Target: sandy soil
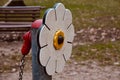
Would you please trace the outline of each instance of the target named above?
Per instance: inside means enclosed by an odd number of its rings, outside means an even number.
[[[57,74],[53,75],[53,80],[120,80],[120,67],[116,66],[100,66],[95,62],[91,60],[92,61],[87,61],[77,62],[72,59],[65,65],[65,67],[62,73]],[[0,42],[0,56],[12,56],[13,54],[18,55],[18,53],[20,53],[21,46],[22,42]],[[6,66],[4,64],[7,59],[7,58],[5,59],[4,57],[0,57],[0,80],[18,80],[18,75],[19,71],[18,68],[15,68],[13,67],[10,72],[10,70],[6,70],[2,68]],[[27,66],[25,72],[24,70],[23,80],[32,80],[32,76],[30,63],[27,69]],[[16,64],[12,61],[14,60],[8,60],[13,64],[10,65]],[[16,63],[17,66],[19,62],[16,62]],[[8,64],[7,62],[6,64]]]

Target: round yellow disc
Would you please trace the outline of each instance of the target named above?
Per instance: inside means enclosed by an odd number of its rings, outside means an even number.
[[[54,47],[56,50],[60,50],[62,47],[64,43],[64,34],[62,30],[60,30],[56,31],[56,32],[53,39],[53,43]]]

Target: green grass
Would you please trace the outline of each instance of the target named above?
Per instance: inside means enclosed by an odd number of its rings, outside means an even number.
[[[43,0],[38,0],[38,2],[36,3],[32,1],[34,0],[25,0],[26,4],[31,5],[37,5],[46,6],[46,8],[52,7],[55,3],[60,2],[62,2],[65,6],[65,7],[70,9],[72,11],[73,15],[73,22],[75,26],[75,30],[78,30],[82,28],[95,27],[115,27],[120,28],[120,15],[119,17],[120,11],[120,0],[73,0],[75,1],[71,0],[47,0],[41,1]],[[110,19],[112,18],[115,20]]]
[[[24,1],[26,5],[31,5],[31,6],[35,5],[46,6],[46,9],[52,7],[53,7],[54,4],[58,2],[62,2],[65,6],[65,7],[70,9],[72,11],[73,17],[73,23],[75,27],[75,30],[78,30],[82,28],[94,27],[98,28],[99,27],[115,27],[120,28],[120,0],[73,0],[75,1],[71,0],[36,0],[38,2],[35,2],[35,0],[25,0]],[[6,0],[1,0],[1,1],[0,5],[4,3],[5,1]],[[42,12],[42,16],[45,11],[44,9]]]
[[[85,45],[80,45],[73,48],[73,58],[78,61],[92,60],[100,62],[100,64],[105,65],[109,65],[107,64],[112,65],[116,62],[120,62],[120,41],[116,42],[112,42],[102,43],[96,43]]]
[[[8,0],[0,0],[0,6],[4,5]]]

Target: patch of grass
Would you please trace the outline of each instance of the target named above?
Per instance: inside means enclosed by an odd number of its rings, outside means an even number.
[[[73,22],[75,26],[75,30],[78,30],[82,28],[93,27],[115,27],[120,28],[120,21],[119,23],[120,17],[119,18],[120,10],[120,1],[118,0],[74,0],[76,1],[70,0],[49,0],[41,1],[43,0],[38,0],[38,2],[36,2],[32,0],[25,0],[26,4],[31,5],[37,5],[46,6],[46,8],[48,8],[52,7],[55,3],[60,2],[61,2],[67,7],[65,8],[69,8],[72,11],[73,15]],[[111,22],[111,18],[115,20],[113,20]]]
[[[0,6],[2,6],[9,0],[0,0]]]
[[[119,62],[120,64],[120,42],[118,41],[114,42],[110,42],[104,43],[96,43],[85,45],[80,45],[76,47],[73,48],[73,55],[74,57],[73,58],[78,61],[93,60],[100,62],[100,64],[104,65],[108,65],[108,64],[112,65],[116,62]]]
[[[73,17],[73,23],[75,27],[75,30],[78,30],[82,28],[95,27],[115,27],[120,28],[120,0],[73,0],[75,1],[71,0],[24,0],[25,4],[28,5],[32,6],[35,5],[40,6],[38,5],[42,6],[46,6],[46,9],[40,12],[42,12],[42,17],[44,13],[47,8],[49,8],[53,7],[54,4],[58,2],[62,2],[65,6],[65,7],[70,9],[72,11]],[[2,3],[0,4],[3,4],[3,1],[6,2],[3,0],[1,0]]]

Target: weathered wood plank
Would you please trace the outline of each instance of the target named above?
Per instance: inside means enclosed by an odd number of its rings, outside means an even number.
[[[9,6],[7,7],[0,7],[0,31],[8,31],[6,30],[10,31],[12,30],[19,31],[17,30],[22,31],[23,29],[23,31],[27,29],[27,30],[30,29],[32,22],[39,18],[40,18],[40,13],[41,9],[45,8],[44,7],[38,6]]]

